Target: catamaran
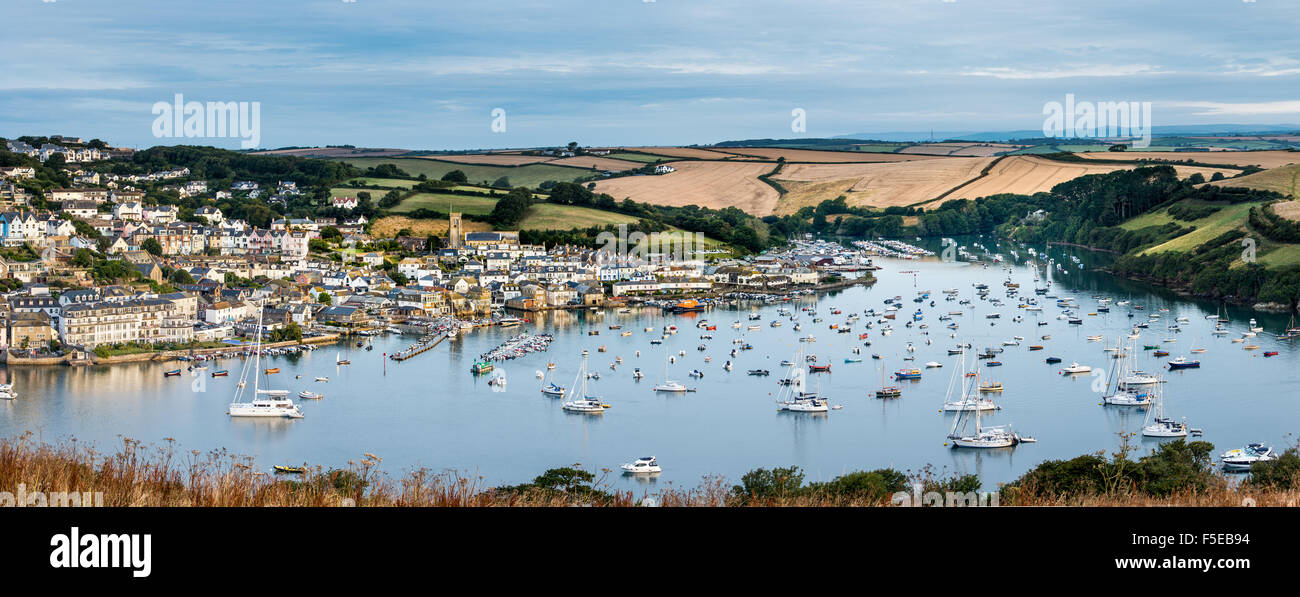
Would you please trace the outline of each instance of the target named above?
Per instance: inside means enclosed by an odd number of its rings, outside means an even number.
[[[298,407],[289,396],[289,390],[275,389],[264,389],[260,387],[259,378],[262,337],[262,310],[259,304],[258,311],[258,329],[254,349],[255,360],[246,361],[241,373],[241,381],[236,387],[234,398],[228,408],[227,414],[232,417],[270,417],[298,419],[304,417]],[[251,372],[254,379],[252,396],[250,401],[243,401],[247,378]]]

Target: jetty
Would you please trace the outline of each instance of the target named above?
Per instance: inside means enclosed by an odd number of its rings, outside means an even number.
[[[426,336],[422,338],[410,347],[400,352],[389,355],[389,358],[395,361],[401,362],[418,355],[433,349],[448,337],[445,333],[434,336]]]

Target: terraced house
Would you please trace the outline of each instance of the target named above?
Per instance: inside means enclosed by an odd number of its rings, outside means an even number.
[[[184,317],[179,307],[172,301],[164,299],[133,299],[119,302],[103,302],[69,305],[63,309],[59,322],[59,331],[64,343],[91,349],[99,345],[134,341],[147,343],[188,342],[194,338],[194,322]]]

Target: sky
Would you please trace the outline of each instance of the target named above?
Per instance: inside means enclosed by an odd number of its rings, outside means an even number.
[[[187,138],[158,128],[154,106],[181,94],[185,101],[258,103],[258,147],[349,145],[433,150],[551,146],[576,141],[585,146],[706,144],[731,139],[820,137],[867,132],[1040,130],[1046,104],[1074,95],[1080,101],[1151,102],[1153,125],[1300,123],[1300,3],[1295,0],[1036,0],[588,0],[3,0],[4,48],[0,53],[0,136],[65,134],[133,147],[186,143],[238,148],[242,139],[215,135]],[[803,130],[795,130],[795,109],[805,114]]]

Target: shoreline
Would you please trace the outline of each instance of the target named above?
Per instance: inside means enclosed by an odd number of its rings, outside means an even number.
[[[102,358],[90,353],[88,359],[77,359],[71,354],[43,357],[16,357],[9,354],[8,350],[4,351],[1,361],[10,366],[53,366],[58,365],[81,366],[106,365],[152,361],[153,362],[165,362],[177,360],[180,356],[203,355],[225,355],[229,357],[236,357],[251,345],[223,347],[142,352],[124,355],[118,355]],[[338,341],[343,335],[337,334],[325,334],[304,339],[300,341],[294,340],[262,344],[263,349],[302,345],[326,344]]]

